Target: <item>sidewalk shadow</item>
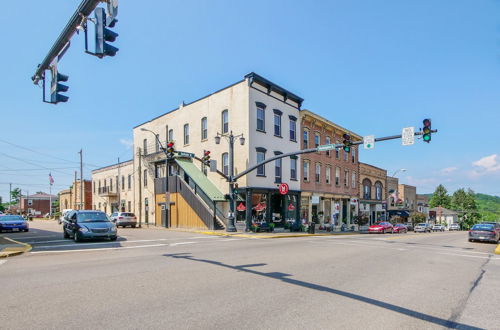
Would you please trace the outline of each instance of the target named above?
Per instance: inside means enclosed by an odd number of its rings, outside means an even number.
[[[448,328],[455,328],[476,330],[483,329],[449,320],[418,312],[410,309],[363,296],[356,294],[320,285],[291,278],[292,274],[288,274],[279,272],[269,272],[269,273],[248,269],[250,267],[257,267],[267,265],[262,263],[258,264],[254,264],[234,266],[213,260],[201,259],[195,258],[189,253],[178,253],[174,254],[164,254],[163,256],[205,263],[230,269],[240,271],[281,281],[290,284],[310,289],[333,294],[362,302],[389,310],[414,318]]]

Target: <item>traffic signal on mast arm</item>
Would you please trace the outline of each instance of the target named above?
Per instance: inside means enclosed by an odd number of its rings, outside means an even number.
[[[174,158],[175,154],[174,143],[175,142],[172,141],[168,142],[166,152],[167,150],[167,157],[170,158]]]
[[[95,53],[98,57],[111,56],[115,56],[119,49],[109,44],[108,42],[114,42],[119,35],[115,32],[105,27],[114,27],[117,21],[115,18],[107,18],[106,13],[104,8],[99,7],[95,9],[95,18],[96,22],[95,33],[95,46],[96,48]]]
[[[67,85],[61,84],[58,82],[65,82],[70,78],[66,75],[62,74],[57,71],[57,67],[53,66],[51,69],[51,99],[50,103],[56,104],[60,102],[67,102],[69,98],[68,96],[60,94],[58,93],[67,92],[69,88]]]
[[[424,119],[423,122],[423,141],[429,143],[430,143],[431,139],[431,130],[432,132],[431,123],[431,119]]]
[[[346,134],[343,134],[343,148],[345,152],[349,153],[351,149],[352,142],[351,141],[351,137],[348,133],[344,133]]]
[[[210,164],[210,151],[208,150],[204,150],[204,154],[202,160],[203,164],[207,166],[211,165]]]

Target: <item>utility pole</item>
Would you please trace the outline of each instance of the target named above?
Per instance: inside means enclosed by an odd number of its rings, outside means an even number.
[[[121,212],[121,195],[120,197],[121,189],[121,185],[120,168],[120,159],[118,156],[118,174],[117,187],[118,205],[118,212]]]
[[[84,205],[83,186],[83,155],[82,148],[79,153],[80,155],[80,209],[82,210],[84,209]]]
[[[12,203],[12,183],[9,183],[9,198],[10,196],[9,205],[9,209]]]
[[[77,181],[77,172],[75,169],[74,176],[74,182],[73,186],[74,194],[74,208],[75,210],[78,209],[77,206],[77,185],[76,187]]]

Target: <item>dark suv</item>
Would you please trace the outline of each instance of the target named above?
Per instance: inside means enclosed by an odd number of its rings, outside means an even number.
[[[117,239],[117,229],[115,224],[111,222],[106,214],[100,211],[84,210],[73,210],[64,217],[63,224],[63,230],[64,238],[72,238],[77,242],[81,241],[85,239],[107,238],[113,241]]]

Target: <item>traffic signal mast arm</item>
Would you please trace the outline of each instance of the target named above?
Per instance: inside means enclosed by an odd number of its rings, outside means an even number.
[[[279,159],[302,154],[317,152],[322,151],[331,150],[344,147],[344,144],[340,143],[338,144],[334,144],[319,146],[315,148],[311,148],[298,151],[294,152],[286,153],[275,156],[265,160],[247,169],[239,174],[227,179],[231,182],[236,182],[240,178],[261,166],[265,164]],[[376,137],[375,142],[385,141],[390,140],[402,138],[402,134],[390,136],[377,138]],[[358,141],[354,142],[350,142],[350,145],[358,145],[363,144],[363,141]],[[424,135],[424,132],[415,132],[414,135],[416,136],[420,135]],[[437,130],[431,130],[431,133],[437,133]],[[330,147],[325,149],[326,146]]]

